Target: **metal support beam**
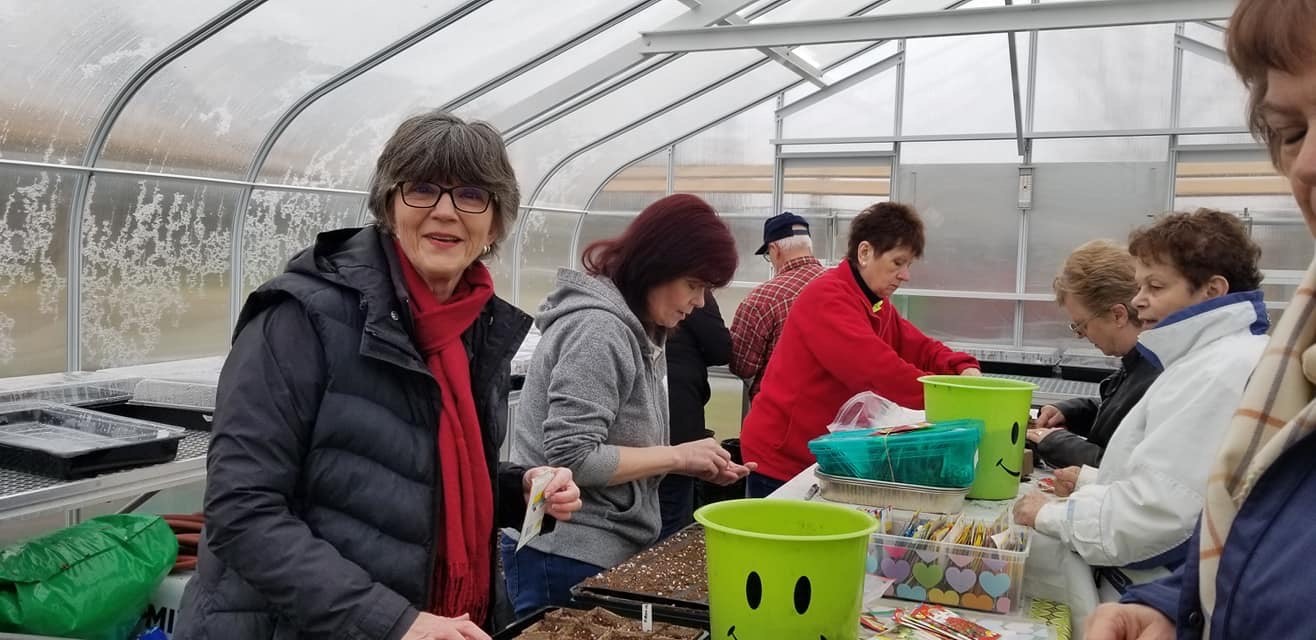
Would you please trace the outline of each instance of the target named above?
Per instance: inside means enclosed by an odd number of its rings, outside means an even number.
[[[814,65],[794,54],[784,47],[759,48],[758,51],[804,79],[821,88],[828,86],[818,68]],[[716,24],[723,25],[742,25],[749,24],[749,21],[738,14],[733,13]],[[679,0],[689,8],[694,9],[700,6],[699,0]]]
[[[540,52],[516,67],[490,79],[444,103],[441,108],[450,111],[470,102],[503,84],[512,80],[599,34],[612,28],[656,4],[659,0],[642,0],[632,3],[617,13],[547,50]]]
[[[1017,45],[1015,32],[1009,32],[1007,36],[1014,118],[1018,153],[1022,158],[1026,153],[1026,141],[1024,136],[1023,117],[1023,108],[1021,97]],[[1006,6],[1012,6],[1012,0],[1006,0]]]
[[[93,130],[83,160],[83,166],[94,166],[100,155],[111,131],[118,118],[136,93],[160,70],[198,45],[263,4],[264,0],[241,0],[163,49],[135,71],[110,101]],[[71,211],[67,241],[66,301],[67,307],[66,347],[66,370],[75,371],[81,368],[80,320],[81,266],[81,239],[83,222],[92,175],[88,174],[76,182],[70,206]]]
[[[1089,0],[1076,2],[1021,5],[942,12],[928,12],[707,28],[663,29],[641,34],[643,54],[652,54],[851,42],[868,42],[876,40],[982,34],[1016,31],[1070,29],[1135,25],[1228,18],[1234,10],[1235,0]]]
[[[488,120],[505,133],[521,126],[637,65],[645,60],[642,40],[637,38],[629,43],[601,56],[595,61],[551,85],[529,96]],[[752,0],[709,0],[698,7],[666,23],[662,28],[677,29],[712,25],[752,3]]]
[[[1094,130],[1077,130],[1032,132],[1025,135],[1025,140],[1115,137],[1149,137],[1175,135],[1221,135],[1250,133],[1245,126],[1215,126],[1211,127],[1194,127]],[[773,139],[769,144],[796,145],[865,144],[904,142],[938,142],[980,140],[1015,140],[1015,132],[997,132],[991,133],[911,135]]]
[[[336,74],[313,88],[293,103],[278,117],[259,144],[248,167],[245,181],[254,183],[279,138],[299,115],[321,98],[393,57],[472,13],[492,0],[469,0]],[[245,186],[240,193],[231,230],[231,278],[233,285],[230,289],[230,326],[236,325],[243,301],[241,282],[243,277],[244,227],[253,187]]]
[[[1184,51],[1190,52],[1223,65],[1229,65],[1227,54],[1222,50],[1210,45],[1184,35],[1176,35],[1175,40],[1177,46]]]
[[[904,52],[898,52],[885,58],[827,86],[823,89],[782,107],[778,112],[778,116],[785,117],[814,105],[836,94],[847,90],[891,68],[904,61]]]

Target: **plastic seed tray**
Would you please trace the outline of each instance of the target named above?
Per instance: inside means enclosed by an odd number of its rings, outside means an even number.
[[[601,606],[624,615],[638,616],[644,604],[651,604],[655,613],[660,612],[675,621],[705,627],[708,622],[708,594],[704,532],[700,525],[693,524],[619,565],[586,580],[572,589],[573,602],[582,605]]]
[[[632,638],[653,638],[657,639],[678,638],[698,640],[708,640],[710,636],[705,629],[706,624],[691,625],[682,620],[674,619],[655,608],[653,615],[655,626],[653,633],[638,631],[639,625],[633,620],[614,619],[610,613],[570,608],[547,607],[534,612],[493,635],[493,640],[513,640],[518,638],[535,639],[544,638],[582,640],[628,640]],[[591,622],[588,629],[575,628],[565,629],[551,623],[561,619],[561,613],[565,613],[575,619]],[[546,620],[550,621],[551,629],[534,626]],[[676,625],[680,629],[673,629],[666,625]],[[622,629],[615,626],[624,621]]]
[[[65,479],[75,479],[115,470],[170,461],[175,458],[184,430],[163,425],[47,402],[25,401],[0,405],[0,466]]]

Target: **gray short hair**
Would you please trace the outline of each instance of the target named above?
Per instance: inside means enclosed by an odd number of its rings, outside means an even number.
[[[778,247],[779,251],[785,252],[789,252],[807,248],[812,253],[813,247],[811,237],[807,235],[794,235],[773,242],[772,244]],[[804,227],[796,226],[804,230]]]
[[[514,226],[520,200],[519,187],[501,135],[491,124],[479,121],[466,121],[449,112],[436,109],[405,119],[386,143],[378,159],[369,187],[368,205],[381,227],[391,233],[394,229],[391,195],[398,182],[413,180],[449,182],[486,188],[493,193],[492,212],[496,240],[491,246],[491,252]]]

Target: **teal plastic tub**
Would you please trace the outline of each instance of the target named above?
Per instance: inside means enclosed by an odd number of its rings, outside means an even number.
[[[974,483],[977,452],[983,429],[982,420],[967,419],[939,422],[923,429],[883,435],[883,429],[866,429],[831,433],[811,440],[807,445],[818,461],[820,470],[829,475],[941,488],[966,488]]]

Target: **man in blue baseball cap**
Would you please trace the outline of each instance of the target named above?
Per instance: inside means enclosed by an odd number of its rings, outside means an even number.
[[[750,382],[749,398],[757,394],[767,362],[784,327],[789,309],[805,285],[823,273],[825,269],[813,254],[809,223],[803,217],[788,211],[772,217],[764,223],[763,244],[755,253],[763,256],[772,265],[774,277],[752,290],[737,309],[731,327],[732,347],[731,372]]]

